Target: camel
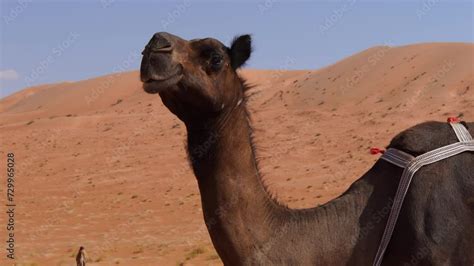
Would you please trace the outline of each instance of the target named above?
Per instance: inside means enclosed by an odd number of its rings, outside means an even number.
[[[214,247],[225,265],[371,265],[374,259],[403,169],[379,159],[370,170],[352,184],[342,195],[318,207],[303,209],[289,209],[269,193],[260,176],[247,106],[246,91],[250,88],[236,71],[245,64],[252,52],[250,35],[244,35],[234,38],[229,48],[214,38],[186,40],[165,32],[160,32],[153,35],[143,52],[140,73],[144,91],[150,94],[158,94],[165,106],[185,124],[187,132],[187,150],[190,163],[196,177],[200,192],[204,219]],[[474,265],[474,155],[470,152],[464,152],[456,156],[422,168],[414,178],[399,217],[394,233],[383,260],[383,265]],[[442,146],[457,142],[456,136],[448,124],[439,122],[425,122],[403,131],[393,138],[388,147],[396,148],[416,156]],[[472,133],[473,123],[468,123]]]

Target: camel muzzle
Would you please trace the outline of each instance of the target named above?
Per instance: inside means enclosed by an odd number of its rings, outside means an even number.
[[[168,33],[161,32],[153,35],[153,36],[146,46],[142,53],[143,57],[141,62],[140,73],[140,78],[143,83],[145,91],[149,93],[157,93],[164,89],[175,85],[181,78],[183,69],[181,64],[173,62],[173,54],[174,46],[178,39],[179,38]]]

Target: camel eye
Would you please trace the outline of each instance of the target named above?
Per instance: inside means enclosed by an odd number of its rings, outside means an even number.
[[[211,66],[214,70],[217,70],[222,65],[223,61],[223,57],[219,54],[212,54],[210,58],[210,62]]]

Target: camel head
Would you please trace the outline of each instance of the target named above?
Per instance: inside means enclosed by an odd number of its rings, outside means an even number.
[[[243,35],[235,38],[229,48],[214,38],[186,40],[165,32],[155,33],[145,47],[141,64],[140,76],[145,92],[153,94],[158,92],[163,102],[168,109],[186,123],[193,121],[204,121],[203,119],[215,117],[226,110],[236,105],[238,101],[243,99],[244,86],[236,71],[240,67],[247,61],[251,53],[251,39],[249,35]]]

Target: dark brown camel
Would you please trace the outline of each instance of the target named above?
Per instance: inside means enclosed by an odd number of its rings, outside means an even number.
[[[205,221],[213,243],[224,264],[233,265],[371,265],[385,226],[393,197],[403,170],[381,159],[341,196],[319,207],[307,209],[289,209],[270,196],[260,178],[252,141],[252,132],[246,107],[246,85],[236,72],[251,55],[251,39],[249,35],[240,36],[234,40],[229,48],[218,41],[210,38],[187,41],[167,33],[156,33],[145,48],[141,65],[141,79],[146,92],[159,94],[166,107],[185,123],[187,130],[189,158],[199,185]],[[474,261],[474,155],[466,152],[423,168],[416,174],[407,196],[391,241],[383,261],[383,265],[472,265]],[[401,133],[392,140],[390,147],[398,148],[415,156],[434,149],[458,141],[449,124],[437,122],[427,122],[415,126]]]

